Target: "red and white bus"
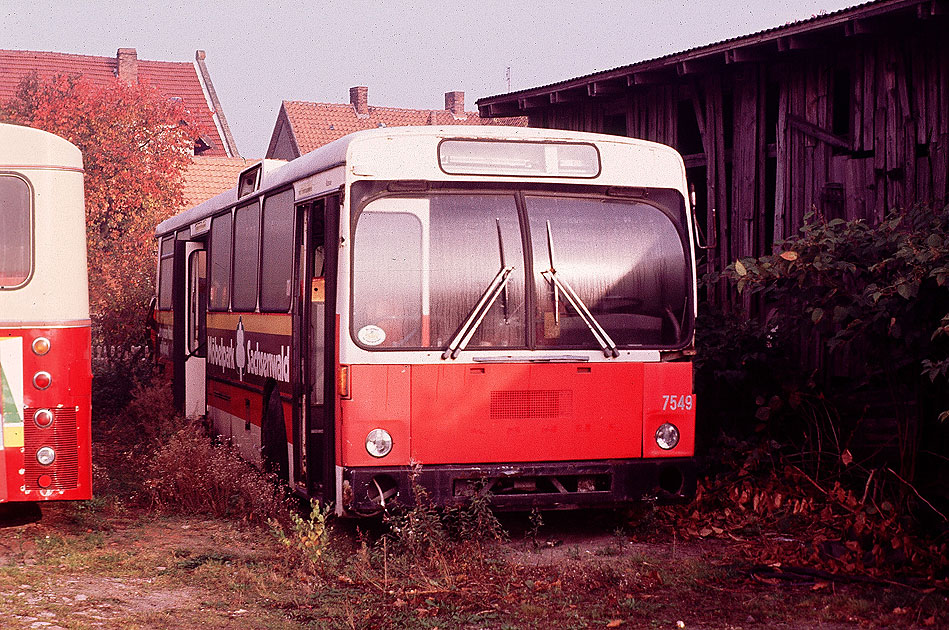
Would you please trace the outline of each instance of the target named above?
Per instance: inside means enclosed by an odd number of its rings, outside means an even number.
[[[0,407],[0,502],[91,498],[91,346],[86,257],[83,167],[81,152],[66,140],[44,131],[0,123],[0,371],[2,383]]]
[[[540,129],[492,127],[405,127],[356,132],[288,163],[262,162],[243,171],[235,188],[159,224],[158,315],[162,354],[174,363],[177,402],[192,416],[207,415],[216,431],[238,445],[246,456],[278,471],[298,493],[332,502],[340,514],[367,514],[410,498],[417,483],[437,505],[459,504],[478,492],[490,492],[494,506],[512,509],[612,505],[659,494],[682,496],[692,493],[695,409],[691,360],[697,296],[692,219],[682,158],[669,147],[628,138]]]

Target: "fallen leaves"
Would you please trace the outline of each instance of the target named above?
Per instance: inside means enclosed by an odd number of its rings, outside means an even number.
[[[811,567],[833,573],[893,578],[897,575],[910,574],[932,580],[949,566],[949,545],[944,541],[929,542],[912,535],[892,505],[884,500],[876,504],[863,493],[862,497],[838,481],[825,488],[794,466],[774,464],[759,453],[751,453],[745,465],[718,478],[700,480],[694,502],[676,510],[673,525],[684,539],[726,538],[736,542],[753,563],[768,565],[780,561],[787,565]],[[853,461],[851,452],[844,450],[840,457],[845,466]]]

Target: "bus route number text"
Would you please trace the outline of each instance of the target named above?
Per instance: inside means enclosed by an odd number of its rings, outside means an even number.
[[[663,403],[662,410],[667,411],[691,411],[693,408],[693,395],[662,395]]]

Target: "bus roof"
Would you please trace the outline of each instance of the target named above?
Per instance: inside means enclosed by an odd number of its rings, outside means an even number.
[[[0,168],[13,169],[45,168],[82,169],[83,165],[81,152],[78,148],[66,140],[49,132],[20,125],[0,123]]]
[[[288,162],[264,160],[258,193],[278,188],[298,180],[345,163],[350,153],[350,145],[359,141],[379,138],[424,137],[443,139],[475,139],[531,141],[610,143],[636,146],[672,154],[681,164],[681,159],[672,147],[648,141],[620,136],[539,128],[495,126],[412,126],[371,129],[350,134]],[[212,215],[238,201],[236,185],[231,189],[162,222],[156,228],[156,235],[161,235],[181,229]]]

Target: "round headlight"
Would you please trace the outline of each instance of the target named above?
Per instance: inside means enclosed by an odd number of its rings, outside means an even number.
[[[368,453],[374,457],[380,458],[386,456],[391,450],[393,445],[391,436],[385,429],[374,429],[367,435],[366,442],[366,449]]]
[[[55,460],[55,451],[50,446],[44,446],[39,449],[36,454],[36,459],[41,465],[48,466],[52,464]]]
[[[53,424],[54,416],[51,410],[44,408],[34,412],[33,419],[38,428],[47,428]]]
[[[663,423],[657,430],[655,436],[656,442],[661,449],[668,450],[673,448],[678,444],[680,436],[679,431],[676,426],[670,423]]]

